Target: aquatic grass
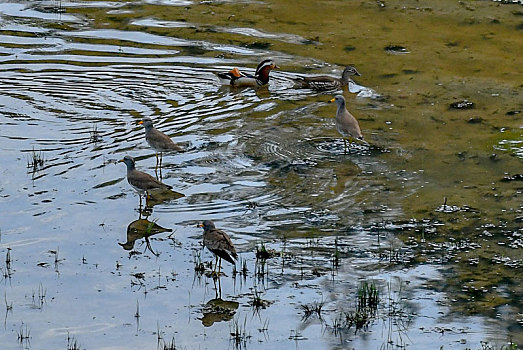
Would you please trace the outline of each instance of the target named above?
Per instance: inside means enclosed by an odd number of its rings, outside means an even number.
[[[325,303],[326,302],[322,300],[320,301],[314,301],[313,303],[300,305],[300,306],[304,313],[302,320],[306,320],[310,318],[313,314],[317,315],[318,319],[323,320],[322,313],[322,309]]]
[[[481,348],[478,348],[477,350],[518,350],[522,348],[518,345],[519,344],[513,343],[511,339],[509,339],[508,343],[500,346],[498,349],[498,347],[494,345],[490,345],[488,341],[480,341]],[[476,349],[466,347],[464,350],[476,350]],[[439,348],[443,350],[443,347]]]
[[[81,348],[74,336],[71,336],[68,331],[67,334],[67,350],[80,350]]]
[[[345,320],[345,325],[348,329],[354,326],[356,332],[361,329],[366,330],[372,320],[376,317],[379,300],[379,292],[374,283],[363,282],[358,288],[357,293],[357,303],[356,310],[347,312],[344,314]]]
[[[137,299],[136,306],[136,311],[134,317],[137,319],[141,318],[140,317],[139,306],[139,302]]]
[[[264,293],[256,289],[255,288],[252,295],[252,299],[249,302],[255,313],[259,313],[259,309],[264,309],[269,306],[273,302],[264,299],[262,298],[263,294]]]
[[[44,157],[42,151],[36,151],[33,145],[33,148],[28,158],[27,164],[27,168],[31,170],[29,171],[34,174],[35,173],[43,166],[45,162]]]
[[[358,330],[362,329],[366,330],[372,319],[371,315],[365,310],[358,310],[356,311],[349,311],[344,314],[345,318],[345,327],[350,328],[355,325],[355,334]]]
[[[200,276],[204,274],[205,270],[205,266],[201,258],[201,250],[194,250],[192,251],[193,259],[193,267],[196,274]]]
[[[19,343],[25,348],[29,348],[31,335],[30,337],[30,331],[27,326],[28,325],[23,323],[22,321],[19,331],[17,331],[17,338]]]
[[[363,282],[358,289],[357,294],[358,295],[357,308],[359,310],[363,309],[367,309],[376,310],[378,306],[379,300],[379,292],[377,288],[374,283],[370,284],[366,282]]]
[[[259,246],[257,244],[256,249],[256,259],[262,261],[270,259],[278,255],[277,251],[273,249],[267,249],[265,243],[261,242]]]
[[[333,267],[337,269],[340,265],[340,252],[338,248],[338,238],[336,238],[335,241],[335,251],[333,256],[333,260],[332,261]]]
[[[351,311],[342,311],[337,317],[333,319],[332,328],[335,335],[336,335],[343,329],[355,328],[355,333],[362,329],[366,330],[370,324],[378,315],[378,307],[380,303],[379,298],[379,292],[374,283],[363,282],[358,288],[356,294],[356,309]],[[313,307],[308,306],[305,310],[309,312],[309,316],[314,312]],[[321,320],[321,314],[317,315]],[[317,311],[321,312],[321,308]]]
[[[92,128],[89,133],[90,133],[90,142],[93,143],[97,143],[103,140],[101,138],[96,124],[94,124]]]
[[[52,10],[53,12],[58,13],[65,13],[67,11],[65,7],[62,3],[62,0],[58,0],[58,5],[53,7]]]
[[[247,333],[247,329],[246,320],[247,316],[245,316],[243,324],[241,324],[238,318],[234,318],[231,322],[230,327],[230,335],[234,345],[236,349],[246,348],[247,341],[251,338],[251,334]]]
[[[11,248],[7,248],[7,251],[5,261],[6,269],[9,270],[11,269]]]
[[[161,342],[161,344],[159,344],[158,349],[163,350],[174,350],[178,349],[176,347],[175,340],[174,336],[173,336],[170,342],[165,342],[165,341],[162,337]]]
[[[269,318],[267,318],[264,322],[261,328],[258,328],[258,331],[261,333],[266,333],[268,331],[269,325]]]
[[[246,260],[243,260],[242,267],[242,268],[241,272],[245,279],[247,277],[248,271]]]
[[[41,283],[40,284],[38,290],[38,295],[36,295],[36,293],[33,289],[32,294],[32,301],[31,308],[36,309],[42,309],[46,299],[46,287],[45,289]]]
[[[391,282],[388,282],[388,290],[387,305],[385,308],[385,315],[388,325],[387,330],[387,335],[386,344],[404,344],[403,335],[408,336],[408,328],[415,315],[407,310],[407,306],[404,301],[402,294],[403,289],[401,283],[396,293],[395,299],[392,294],[393,290]],[[393,334],[397,334],[397,340],[393,339]]]
[[[6,292],[4,292],[4,300],[6,308],[6,312],[12,311],[13,307],[13,303],[8,303]]]

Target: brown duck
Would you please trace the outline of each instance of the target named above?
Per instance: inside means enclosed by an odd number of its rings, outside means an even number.
[[[351,76],[361,76],[361,74],[357,71],[355,67],[351,66],[347,66],[344,70],[342,74],[341,78],[324,75],[303,77],[299,77],[295,79],[296,87],[301,88],[307,88],[315,90],[324,91],[338,89],[342,89],[343,87],[348,85]]]

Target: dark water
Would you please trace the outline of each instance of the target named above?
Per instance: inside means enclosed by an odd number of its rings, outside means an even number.
[[[194,2],[190,1],[82,2],[36,2],[0,3],[0,244],[4,322],[0,336],[2,348],[66,348],[74,342],[87,349],[154,348],[174,339],[179,348],[333,348],[481,348],[481,341],[498,348],[510,341],[523,344],[521,271],[523,264],[521,175],[523,171],[521,35],[522,6],[497,2],[282,2]],[[128,154],[136,158],[138,169],[155,174],[155,154],[145,142],[143,128],[135,123],[150,116],[158,128],[186,147],[188,152],[163,157],[162,179],[185,197],[153,197],[148,220],[171,230],[136,240],[132,251],[122,249],[128,233],[142,230],[137,197],[125,180],[125,166],[116,162]],[[346,64],[354,64],[363,75],[355,78],[363,93],[343,92],[370,146],[353,145],[348,155],[334,126],[332,94],[295,89],[291,79],[299,74],[340,74]],[[201,250],[201,230],[195,225],[208,218],[230,233],[241,255],[235,274],[229,265],[220,281],[224,305],[209,301],[218,297],[212,277],[195,273],[195,261],[212,259],[210,252]],[[213,72],[238,66],[249,72],[265,57],[272,57],[282,69],[272,72],[268,88],[236,90],[220,86]],[[381,302],[364,330],[341,326],[341,319],[356,308],[357,290],[365,281],[378,287]],[[279,253],[262,267],[254,252],[263,244]],[[323,304],[321,316],[304,317],[304,307]],[[267,302],[260,308],[251,306],[258,297]],[[455,103],[472,108],[454,109]]]

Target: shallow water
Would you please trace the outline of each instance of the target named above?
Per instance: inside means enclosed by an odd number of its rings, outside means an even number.
[[[522,130],[521,5],[487,1],[287,2],[98,1],[84,2],[41,2],[0,3],[0,210],[0,243],[4,321],[0,337],[2,348],[66,348],[75,341],[85,349],[154,348],[172,340],[181,348],[260,348],[341,349],[422,347],[479,349],[481,340],[498,347],[510,341],[523,344],[522,267]],[[155,154],[145,142],[143,128],[135,123],[148,115],[162,131],[187,148],[185,153],[163,156],[162,179],[185,197],[155,195],[148,220],[171,230],[134,242],[134,250],[124,250],[129,225],[139,219],[138,198],[125,179],[125,166],[116,162],[128,153],[136,158],[138,169],[155,174]],[[354,64],[362,74],[355,82],[376,94],[371,97],[343,91],[350,107],[371,146],[353,145],[348,155],[334,126],[332,94],[295,89],[291,78],[301,74],[340,74],[346,64]],[[201,250],[201,231],[195,224],[208,218],[230,233],[241,255],[236,275],[228,264],[220,281],[226,311],[206,305],[217,293],[212,277],[195,272],[194,261],[212,259],[210,252]],[[251,73],[261,58],[272,57],[281,68],[271,73],[269,88],[236,90],[220,86],[213,72],[237,66]],[[363,282],[374,283],[380,292],[380,303],[365,329],[341,327],[339,319],[356,308],[357,291]],[[262,274],[254,252],[262,243],[278,251],[277,257],[268,260]],[[304,306],[323,303],[322,314],[304,318]],[[457,110],[450,105],[467,99],[475,108]],[[250,304],[258,297],[269,302],[257,309]]]

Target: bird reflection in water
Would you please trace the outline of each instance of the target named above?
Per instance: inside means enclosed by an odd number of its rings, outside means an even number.
[[[131,251],[134,247],[135,241],[144,238],[146,245],[146,250],[148,249],[153,255],[158,256],[159,254],[155,253],[152,248],[150,242],[149,237],[164,232],[172,232],[172,229],[164,228],[159,225],[154,221],[150,221],[146,219],[140,218],[133,221],[128,225],[127,230],[127,241],[124,243],[117,243],[125,250]]]
[[[203,315],[201,319],[203,326],[208,327],[212,326],[216,322],[227,321],[231,320],[234,316],[239,306],[239,302],[223,300],[220,298],[216,298],[208,301],[205,305],[202,311]]]

